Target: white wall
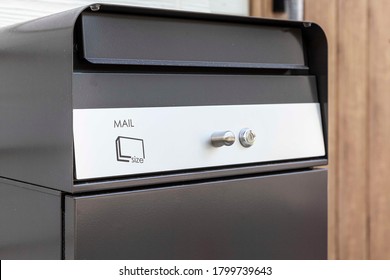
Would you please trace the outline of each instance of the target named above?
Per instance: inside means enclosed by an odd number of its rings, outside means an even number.
[[[16,23],[25,21],[39,17],[73,8],[80,6],[88,5],[95,2],[88,0],[0,0],[0,27]],[[104,0],[100,3],[106,3],[123,4],[150,7],[156,7],[170,9],[178,9],[204,12],[233,14],[240,15],[249,15],[249,7],[248,0],[126,0],[118,1]]]

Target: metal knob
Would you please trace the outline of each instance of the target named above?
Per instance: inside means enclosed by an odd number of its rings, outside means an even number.
[[[233,132],[229,131],[224,131],[220,132],[216,132],[212,134],[211,139],[211,144],[215,147],[227,146],[231,146],[235,141],[235,136]]]
[[[239,140],[242,146],[247,147],[249,147],[253,145],[255,141],[256,136],[252,129],[246,128],[245,128],[241,130],[239,134]]]

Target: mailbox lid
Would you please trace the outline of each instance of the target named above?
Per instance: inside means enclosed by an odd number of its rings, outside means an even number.
[[[301,29],[296,27],[282,27],[213,20],[203,20],[187,18],[132,14],[118,14],[85,12],[81,14],[83,57],[88,61],[95,64],[155,65],[231,67],[307,69],[305,60]]]

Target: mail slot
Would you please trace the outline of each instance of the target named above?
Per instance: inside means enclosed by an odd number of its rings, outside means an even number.
[[[0,235],[0,258],[5,259],[327,259],[327,171],[324,167],[327,163],[327,48],[325,35],[320,27],[314,23],[195,13],[134,7],[99,5],[93,8],[85,7],[0,29],[0,92],[2,108],[0,112],[0,220],[4,233]]]
[[[88,31],[83,33],[83,46],[84,56],[89,62],[107,64],[127,64],[186,65],[207,64],[215,66],[223,66],[228,63],[249,67],[258,67],[262,64],[286,65],[290,67],[304,68],[305,64],[301,30],[296,28],[246,25],[242,23],[228,23],[221,21],[203,21],[155,16],[103,14],[97,17],[94,12],[81,14],[82,29]],[[155,43],[163,44],[164,48],[156,47]],[[284,49],[287,44],[289,51]],[[112,41],[117,43],[112,45]]]

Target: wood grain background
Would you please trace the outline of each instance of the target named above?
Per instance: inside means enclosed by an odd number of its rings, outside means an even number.
[[[305,20],[317,22],[325,29],[328,38],[329,56],[329,207],[329,259],[390,259],[390,15],[390,0],[305,0]],[[251,15],[256,16],[286,18],[285,14],[272,14],[271,0],[251,0]]]

